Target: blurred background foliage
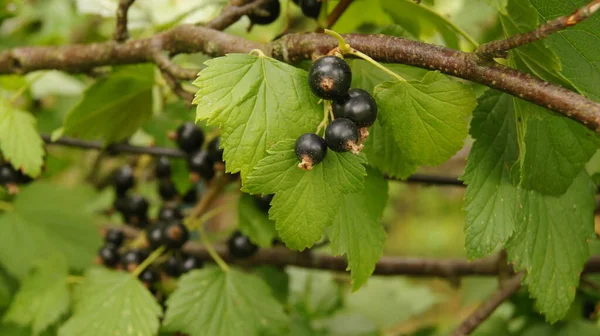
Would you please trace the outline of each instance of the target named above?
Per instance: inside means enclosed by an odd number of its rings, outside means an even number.
[[[261,271],[280,297],[293,312],[292,335],[445,335],[498,287],[497,279],[473,277],[451,282],[443,279],[419,279],[403,277],[372,277],[364,288],[351,295],[346,275],[290,267],[284,272],[264,266]],[[381,27],[428,42],[465,50],[474,48],[465,36],[481,42],[499,38],[501,31],[492,0],[424,0],[420,6],[409,0],[356,0],[333,28],[340,33],[381,31]],[[424,257],[464,257],[464,214],[462,210],[463,189],[459,187],[439,187],[390,182],[390,199],[383,220],[389,234],[385,255]],[[114,29],[117,0],[0,0],[0,50],[27,45],[58,45],[104,41],[110,39]],[[139,184],[138,191],[151,200],[151,213],[156,213],[159,206],[155,182],[150,179],[152,159],[148,157],[114,156],[108,151],[102,153],[52,146],[47,148],[46,165],[40,182],[67,187],[85,202],[89,217],[98,225],[121,221],[120,217],[108,214],[104,211],[112,206],[114,195],[107,182],[112,170],[126,162],[137,161],[138,175],[144,182]],[[64,115],[78,103],[83,92],[93,81],[93,77],[46,70],[21,76],[0,76],[0,94],[7,99],[24,87],[28,88],[15,104],[35,114],[39,132],[50,133],[61,127]],[[566,321],[550,329],[535,309],[524,291],[502,306],[477,330],[476,335],[600,335],[600,329],[584,319],[596,319],[591,313],[599,296],[596,290],[580,292]],[[143,38],[178,24],[206,22],[219,13],[226,0],[137,0],[130,11],[130,30],[134,38]],[[165,135],[185,120],[193,120],[194,112],[173,95],[157,72],[154,89],[153,117],[129,141],[134,144],[175,147]],[[274,23],[265,27],[257,26],[247,33],[249,22],[246,17],[229,28],[229,32],[262,42],[270,41],[283,31],[289,14],[290,32],[315,30],[317,23],[302,16],[297,6],[283,0],[282,16]],[[464,149],[440,168],[423,168],[421,172],[458,177],[464,168],[469,143]],[[16,281],[5,272],[0,272],[0,311],[7,307],[16,288]],[[226,214],[213,221],[214,239],[218,240],[235,226],[236,214]],[[182,193],[190,188],[185,164],[180,160],[173,160],[177,187]],[[178,55],[175,60],[181,65],[201,68],[205,55]],[[54,199],[55,190],[40,191],[65,213],[69,211],[69,203],[59,206],[60,199]],[[3,325],[1,335],[19,335],[14,326]],[[237,190],[233,189],[221,199],[221,203],[236,200]],[[94,252],[101,242],[95,241],[87,247]],[[600,163],[599,158],[590,163],[592,170]],[[330,11],[337,2],[329,1],[327,5]],[[0,191],[0,200],[10,197]],[[99,156],[103,158],[101,165],[97,165]]]

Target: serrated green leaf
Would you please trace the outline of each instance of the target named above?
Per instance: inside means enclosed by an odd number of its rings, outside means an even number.
[[[26,275],[31,268],[38,260],[46,257],[50,254],[58,252],[64,254],[70,267],[77,269],[84,269],[91,263],[101,243],[100,237],[97,230],[93,225],[93,216],[84,210],[89,196],[87,189],[66,188],[43,182],[37,182],[23,189],[14,203],[14,210],[0,214],[0,262],[11,275],[20,278]]]
[[[502,14],[507,14],[507,12],[506,8],[508,0],[484,0]]]
[[[322,106],[317,104],[317,98],[311,93],[307,83],[307,72],[270,58],[243,54],[231,54],[227,56],[213,59],[206,62],[207,68],[200,72],[199,78],[193,83],[200,88],[194,101],[197,105],[197,120],[206,120],[209,125],[216,125],[221,129],[222,145],[224,149],[224,158],[228,172],[241,172],[243,182],[253,168],[266,154],[267,149],[282,139],[295,138],[306,132],[314,131],[322,118],[323,113]]]
[[[574,298],[579,281],[579,276],[589,256],[589,249],[587,241],[594,233],[595,188],[586,172],[582,172],[574,181],[565,194],[558,196],[544,195],[535,191],[521,190],[519,194],[520,204],[516,214],[518,222],[515,234],[507,244],[508,256],[518,270],[528,270],[524,281],[528,286],[531,296],[536,298],[536,304],[550,322],[554,322],[564,316]]]
[[[68,271],[66,261],[62,255],[56,254],[41,262],[39,266],[34,272],[23,279],[21,286],[3,319],[3,323],[13,323],[24,326],[31,325],[32,335],[38,335],[63,316],[69,310],[69,293],[67,283],[67,279]]]
[[[382,123],[392,129],[394,137],[403,157],[407,160],[416,164],[431,165],[441,164],[452,156],[463,146],[468,130],[468,118],[476,105],[475,96],[469,87],[457,82],[438,72],[428,72],[422,81],[386,82],[377,86],[374,93],[379,109],[379,117]]]
[[[468,158],[468,163],[462,179],[467,186],[465,198],[466,221],[465,228],[465,245],[469,258],[481,258],[496,250],[506,242],[514,231],[516,224],[516,219],[514,215],[517,205],[516,189],[512,184],[510,176],[510,168],[514,166],[519,156],[514,112],[513,97],[490,89],[480,98],[478,106],[474,112],[470,130],[471,136],[475,139]]]
[[[361,59],[353,59],[351,60],[347,60],[352,69],[352,87],[355,87],[363,89],[369,92],[373,92],[374,88],[379,84],[393,79],[391,75],[378,68],[366,61]],[[408,80],[422,80],[428,71],[424,69],[401,64],[384,64],[388,69],[398,74]]]
[[[115,271],[102,268],[92,268],[86,272],[84,282],[79,289],[73,315],[59,330],[59,336],[95,336],[118,335],[153,336],[158,333],[159,325],[159,318],[162,314],[161,308],[152,295],[139,280],[128,273]]]
[[[269,214],[269,218],[276,221],[276,228],[280,237],[289,248],[301,250],[312,245],[321,238],[326,227],[332,224],[339,208],[342,195],[357,192],[362,189],[366,172],[363,159],[358,156],[348,153],[337,153],[329,150],[323,163],[315,165],[311,171],[305,171],[297,167],[298,162],[294,150],[294,140],[282,140],[269,150],[269,155],[258,163],[244,185],[244,190],[253,194],[275,194]]]
[[[64,123],[64,134],[78,137],[84,139],[102,139],[107,143],[117,142],[134,134],[152,115],[152,90],[154,83],[154,67],[150,64],[123,66],[106,77],[98,80],[85,91],[82,100],[66,115]]]
[[[273,238],[276,237],[275,223],[268,218],[268,214],[259,208],[257,206],[253,196],[246,194],[242,194],[239,200],[238,210],[239,226],[239,230],[253,242],[261,247],[267,247],[271,246]]]
[[[336,310],[342,306],[342,299],[340,286],[334,278],[331,272],[300,268],[291,266],[286,268],[286,272],[289,274],[290,284],[289,282],[290,294],[289,302],[291,306],[296,307],[296,310],[302,312],[313,319],[329,316]]]
[[[36,120],[30,113],[15,108],[6,101],[0,98],[0,149],[5,159],[9,161],[15,169],[21,169],[24,173],[33,177],[37,177],[41,172],[44,154],[43,142],[36,128]]]
[[[283,268],[272,266],[263,265],[258,267],[253,268],[253,270],[257,275],[261,277],[270,288],[273,296],[279,301],[283,304],[287,303],[289,292],[289,277]]]
[[[343,195],[339,210],[330,231],[331,250],[334,255],[340,255],[345,254],[348,261],[348,268],[351,272],[353,292],[357,290],[364,284],[375,269],[375,265],[383,254],[384,244],[387,235],[380,221],[384,209],[387,202],[388,183],[381,174],[371,169],[365,179],[365,188],[359,193]]]
[[[192,336],[201,335],[221,336],[226,335],[236,336],[241,335],[261,335],[265,332],[285,329],[288,319],[284,313],[282,305],[271,295],[269,288],[258,276],[231,269],[227,273],[216,267],[208,267],[204,269],[191,272],[180,279],[178,289],[168,298],[166,317],[164,323],[166,330],[183,332]]]
[[[368,159],[369,165],[392,177],[396,178],[405,179],[414,174],[417,169],[417,165],[404,158],[393,136],[392,128],[382,125],[378,119],[369,129],[369,136],[365,144],[363,152]]]

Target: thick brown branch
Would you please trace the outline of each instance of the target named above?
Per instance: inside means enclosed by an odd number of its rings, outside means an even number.
[[[331,28],[339,19],[351,4],[354,0],[341,0],[336,6],[333,10],[328,16],[326,20],[326,28]]]
[[[469,335],[494,312],[496,308],[518,291],[521,286],[522,274],[518,274],[507,281],[504,287],[500,289],[486,301],[481,304],[471,315],[470,314],[450,336],[464,336]]]
[[[594,0],[587,5],[579,9],[572,14],[567,16],[560,17],[541,25],[534,31],[514,35],[506,39],[494,41],[480,45],[475,52],[482,57],[486,58],[495,57],[507,57],[507,51],[521,46],[541,40],[559,31],[573,26],[585,20],[595,13],[600,7],[600,0]]]
[[[120,0],[117,8],[116,15],[116,28],[114,36],[115,40],[120,43],[125,41],[128,37],[128,30],[127,26],[128,22],[128,12],[130,7],[134,2],[136,0]]]
[[[215,18],[208,23],[205,27],[217,30],[223,30],[227,28],[239,20],[243,16],[248,14],[257,8],[261,5],[270,0],[253,0],[248,3],[239,5],[234,5],[234,4],[226,6],[222,11],[221,15]]]

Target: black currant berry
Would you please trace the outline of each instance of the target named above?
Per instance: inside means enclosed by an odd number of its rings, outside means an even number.
[[[348,64],[341,58],[334,56],[325,56],[316,60],[310,70],[308,77],[308,83],[311,90],[317,97],[324,99],[334,99],[343,97],[347,94],[351,84],[352,78],[351,70]]]
[[[223,160],[223,149],[220,148],[221,143],[221,139],[220,137],[216,137],[208,143],[207,152],[212,161],[217,162],[222,162]]]
[[[255,254],[258,250],[258,246],[252,243],[248,237],[243,235],[241,232],[237,231],[229,238],[228,243],[228,250],[231,255],[236,258],[247,258]]]
[[[167,157],[163,156],[161,156],[158,160],[156,164],[155,171],[156,177],[161,179],[165,178],[169,178],[171,175],[171,165],[170,161]]]
[[[119,229],[110,229],[106,231],[105,240],[106,244],[110,244],[115,247],[120,247],[122,244],[124,240],[124,232]]]
[[[296,140],[295,147],[295,151],[297,158],[301,161],[298,165],[299,168],[306,170],[312,170],[313,166],[323,161],[327,152],[327,146],[324,139],[313,133],[305,133]]]
[[[114,180],[115,178],[115,184],[117,195],[123,195],[130,189],[135,185],[134,173],[132,167],[128,165],[119,168],[115,173]]]
[[[165,243],[165,230],[164,224],[160,222],[147,229],[146,234],[146,238],[149,244],[151,250],[155,250],[161,246]]]
[[[300,0],[300,6],[304,15],[311,18],[317,19],[319,16],[321,9],[322,4],[322,0]]]
[[[148,255],[145,251],[137,249],[131,249],[124,254],[121,258],[121,263],[124,269],[131,271],[137,267]]]
[[[355,154],[359,153],[363,146],[357,144],[359,139],[359,129],[351,120],[344,118],[338,118],[331,122],[326,129],[325,134],[325,141],[329,148],[337,152],[342,152],[351,151]]]
[[[177,249],[183,246],[185,242],[189,239],[189,232],[186,226],[180,221],[170,221],[164,229],[164,243],[168,248]]]
[[[264,25],[270,24],[276,20],[279,16],[281,10],[279,0],[271,0],[262,4],[254,11],[247,15],[253,24]]]
[[[162,200],[166,201],[170,201],[176,199],[179,195],[176,187],[174,183],[169,179],[163,179],[159,181],[159,183],[158,190],[159,188],[159,194]]]
[[[99,258],[102,264],[108,267],[114,267],[119,263],[120,257],[118,251],[116,247],[111,245],[106,245],[99,250],[98,255]]]
[[[200,149],[204,142],[204,134],[202,130],[192,122],[186,122],[177,129],[177,144],[180,149],[189,154],[194,152]]]
[[[377,118],[377,106],[373,97],[365,90],[355,88],[348,91],[348,95],[333,102],[332,106],[335,118],[346,118],[354,122],[359,128],[371,126]]]
[[[139,278],[142,282],[148,286],[152,286],[154,283],[158,282],[160,278],[159,274],[155,271],[151,269],[145,269],[141,274],[140,272]]]
[[[195,269],[199,269],[203,267],[203,262],[198,257],[189,255],[191,256],[185,256],[181,264],[181,274],[186,273]]]
[[[148,201],[144,197],[137,195],[133,195],[128,197],[127,208],[124,215],[126,223],[139,227],[145,227],[148,218],[147,216],[149,205]]]
[[[194,204],[198,202],[198,192],[195,186],[193,186],[186,192],[182,199],[182,202],[186,204]]]
[[[125,196],[120,196],[122,197],[117,197],[113,203],[113,207],[116,211],[120,213],[125,217],[127,216],[128,209],[129,205],[129,198]]]
[[[271,206],[270,204],[274,196],[274,194],[268,194],[266,195],[256,195],[254,199],[256,204],[258,208],[266,212],[268,212]]]
[[[197,179],[202,178],[207,181],[211,180],[214,176],[214,162],[210,158],[207,152],[203,151],[198,151],[190,156],[188,159],[188,168],[191,174],[192,180],[199,180]]]
[[[21,170],[16,170],[17,176],[17,183],[22,185],[26,185],[34,181],[34,179],[28,175],[23,173]]]
[[[175,255],[171,255],[161,266],[162,269],[165,274],[171,277],[178,277],[181,273],[182,264],[179,258]]]
[[[9,164],[4,164],[0,165],[0,185],[5,186],[9,185],[10,184],[16,184],[18,181],[18,172]]]
[[[183,215],[181,211],[178,207],[168,206],[162,206],[159,211],[158,215],[158,219],[162,221],[169,221],[183,218]]]

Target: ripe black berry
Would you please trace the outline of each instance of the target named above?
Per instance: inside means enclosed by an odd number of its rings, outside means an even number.
[[[255,202],[258,208],[266,212],[268,212],[271,206],[270,204],[274,196],[274,194],[268,194],[266,195],[257,195],[255,198]]]
[[[157,178],[169,178],[171,175],[171,165],[170,161],[167,157],[163,156],[161,156],[156,163],[155,172]]]
[[[126,209],[124,214],[124,218],[127,223],[136,226],[141,227],[145,227],[148,218],[147,215],[149,204],[147,200],[143,197],[138,195],[133,195],[128,198]]]
[[[165,233],[164,229],[165,229],[163,224],[159,222],[146,230],[146,238],[148,242],[151,249],[154,250],[162,246],[165,242]]]
[[[207,149],[208,154],[212,161],[217,162],[222,162],[223,160],[223,149],[220,148],[221,142],[221,137],[217,137],[215,138],[209,142]]]
[[[130,189],[135,185],[135,181],[132,167],[128,165],[119,168],[115,173],[115,184],[117,195],[123,195]]]
[[[113,246],[108,246],[108,245],[103,247],[99,250],[98,255],[102,264],[108,267],[113,267],[117,265],[120,259],[120,257],[117,248]]]
[[[162,265],[162,269],[165,274],[171,277],[178,277],[181,273],[182,264],[179,258],[175,255],[171,255]]]
[[[194,186],[190,188],[183,197],[182,202],[188,204],[194,204],[198,202],[198,192],[195,186]]]
[[[249,238],[245,236],[237,230],[229,239],[228,242],[228,250],[231,255],[237,258],[247,258],[255,254],[258,250],[258,246],[252,243]]]
[[[5,186],[9,185],[10,184],[16,184],[18,181],[18,172],[9,164],[4,164],[0,165],[0,185]]]
[[[180,221],[170,221],[164,229],[164,243],[168,248],[177,249],[183,246],[185,242],[189,239],[189,232],[184,224]]]
[[[359,128],[371,126],[377,118],[377,106],[375,101],[371,95],[365,90],[355,88],[348,91],[348,95],[333,102],[332,106],[335,118],[346,118],[354,122]]]
[[[255,11],[248,14],[250,21],[254,24],[262,25],[266,25],[271,23],[275,21],[279,16],[281,10],[279,0],[270,0],[263,4],[258,7]]]
[[[181,211],[178,207],[166,206],[162,206],[159,211],[158,215],[158,219],[162,221],[169,221],[183,218],[183,215]]]
[[[308,77],[308,83],[311,90],[315,95],[323,99],[330,99],[341,98],[347,94],[351,84],[352,78],[351,70],[348,64],[341,58],[334,56],[325,56],[316,60],[310,70]]]
[[[207,152],[203,151],[198,151],[190,156],[188,159],[188,168],[191,174],[193,180],[203,178],[208,181],[214,177],[214,163],[209,157]]]
[[[357,126],[351,121],[345,118],[339,118],[332,121],[328,126],[325,132],[325,141],[329,148],[337,152],[351,151],[355,154],[359,153],[363,146],[357,144],[359,137],[359,131]]]
[[[18,184],[25,185],[31,183],[34,179],[28,175],[24,174],[21,170],[16,170],[17,176],[17,182]]]
[[[118,229],[110,229],[106,231],[105,240],[106,244],[110,244],[115,247],[120,247],[122,244],[124,240],[124,232]]]
[[[202,130],[192,122],[186,122],[177,129],[177,144],[179,148],[189,154],[195,151],[199,150],[204,142],[204,134]]]
[[[129,198],[124,196],[120,196],[122,197],[117,197],[113,203],[113,208],[120,213],[125,217],[127,214],[129,203]]]
[[[159,194],[162,200],[167,201],[173,200],[177,198],[179,194],[175,185],[170,179],[161,179],[159,182]]]
[[[141,274],[140,272],[139,278],[142,282],[148,286],[152,285],[160,279],[160,278],[159,274],[155,271],[151,269],[145,269]]]
[[[320,13],[322,4],[322,0],[300,0],[300,6],[304,15],[308,17],[310,17],[316,19],[318,18]]]
[[[128,271],[132,271],[136,267],[148,256],[147,252],[137,249],[133,249],[128,251],[121,257],[121,263],[123,267],[124,268]]]
[[[297,158],[301,161],[298,165],[299,168],[306,170],[312,170],[313,166],[323,161],[327,152],[327,146],[324,139],[313,133],[305,133],[296,140],[295,147],[295,151]]]
[[[186,273],[195,269],[199,269],[203,267],[203,262],[198,257],[189,255],[191,256],[186,256],[183,260],[181,266],[181,274]]]

